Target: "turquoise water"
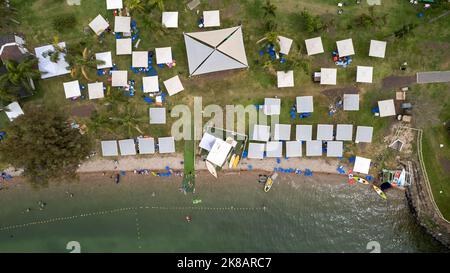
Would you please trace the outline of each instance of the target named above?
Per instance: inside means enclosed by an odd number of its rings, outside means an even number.
[[[202,199],[201,205],[192,205],[192,195],[181,194],[178,190],[182,180],[175,178],[162,178],[146,177],[128,174],[118,186],[108,177],[84,176],[81,182],[62,184],[39,190],[32,190],[22,184],[0,192],[0,252],[69,252],[65,245],[70,241],[80,242],[82,252],[370,252],[366,248],[368,241],[379,241],[382,252],[438,252],[446,250],[429,236],[416,224],[409,211],[402,191],[392,191],[388,193],[389,201],[383,201],[370,189],[362,185],[348,185],[343,177],[331,176],[306,177],[281,174],[269,193],[263,193],[261,185],[256,182],[257,173],[239,175],[222,175],[218,181],[206,176],[198,176],[196,197]],[[40,199],[47,203],[45,210],[39,210],[37,204]],[[191,216],[192,222],[184,221],[187,215]],[[73,193],[74,197],[69,197],[67,191]],[[31,212],[24,212],[30,206]]]

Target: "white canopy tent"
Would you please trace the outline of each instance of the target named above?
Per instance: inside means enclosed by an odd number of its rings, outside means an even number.
[[[101,34],[109,27],[109,23],[104,19],[102,15],[100,15],[100,14],[96,17],[89,23],[89,27],[93,30],[96,35],[100,35]]]
[[[365,174],[369,174],[371,159],[364,158],[362,157],[356,156],[354,165],[353,172],[355,172]]]
[[[178,75],[177,75],[163,82],[166,89],[170,97],[184,90],[184,88]]]
[[[171,11],[169,12],[162,12],[162,25],[167,28],[178,28],[178,13],[176,10],[175,12]]]
[[[357,66],[357,73],[356,82],[365,83],[372,83],[373,75],[373,67],[367,66]]]
[[[105,63],[101,64],[97,64],[97,69],[103,69],[110,68],[113,66],[112,59],[112,54],[110,50],[109,52],[105,52],[97,53],[95,55],[96,60],[102,61]]]
[[[264,125],[255,124],[253,128],[252,140],[259,141],[263,141],[265,142],[269,140],[270,136],[270,126]]]
[[[66,99],[72,98],[79,97],[81,96],[81,92],[79,82],[78,80],[74,80],[76,81],[65,82],[63,83]]]
[[[89,98],[90,100],[104,98],[104,89],[103,82],[96,82],[94,83],[89,83],[88,86],[88,92]]]
[[[133,51],[132,54],[132,66],[135,68],[147,68],[149,64],[148,51]]]
[[[247,68],[248,64],[243,41],[242,28],[240,26],[230,28],[217,30],[189,33],[184,33],[185,44],[187,52],[189,71],[190,76],[214,72],[234,69]]]
[[[385,56],[385,54],[387,42],[385,41],[371,40],[370,43],[369,56],[373,57],[384,58]]]
[[[341,40],[336,42],[338,53],[340,58],[341,57],[350,56],[355,54],[353,44],[351,37],[350,39]]]
[[[341,141],[328,141],[327,144],[327,157],[342,157],[343,155],[343,142]]]
[[[356,136],[355,141],[357,143],[371,143],[372,141],[373,131],[373,127],[365,126],[357,126]]]
[[[131,32],[131,17],[121,16],[115,16],[115,19],[114,32],[129,33]]]
[[[291,130],[291,125],[289,124],[275,124],[274,131],[274,140],[290,140]]]
[[[290,51],[293,41],[292,39],[282,36],[278,36],[279,43],[280,47],[280,51],[279,51],[281,54],[288,55]]]
[[[123,140],[119,140],[118,142],[121,156],[125,156],[136,155],[136,147],[134,139],[127,139]]]
[[[154,154],[155,152],[155,143],[154,138],[150,137],[145,137],[143,138],[139,137],[138,139],[137,137],[138,143],[139,154]]]
[[[311,141],[306,141],[306,156],[322,156],[322,141],[318,140],[315,140]]]
[[[317,140],[329,141],[334,139],[333,133],[334,127],[333,125],[325,124],[318,124],[317,127]]]
[[[156,108],[150,107],[149,110],[149,114],[150,124],[166,124],[166,108]]]
[[[353,139],[353,125],[351,124],[337,124],[336,135],[336,140],[341,141],[352,141]]]
[[[21,107],[18,102],[13,102],[6,106],[4,111],[8,118],[11,122],[18,117],[24,114],[24,113]]]
[[[71,72],[68,68],[69,66],[65,59],[66,53],[60,53],[58,61],[56,63],[52,62],[48,53],[56,51],[53,45],[47,45],[45,46],[35,48],[35,53],[38,60],[38,67],[40,72],[42,72],[41,79],[45,79],[57,76],[68,74]],[[67,48],[65,42],[61,42],[57,44],[59,48],[63,49]]]
[[[337,73],[337,69],[333,68],[321,68],[321,71],[320,84],[325,85],[336,85]]]
[[[380,117],[395,116],[396,114],[395,106],[393,98],[388,100],[386,100],[378,101],[378,105],[379,109]]]
[[[110,156],[118,156],[118,150],[117,141],[115,140],[112,140],[108,141],[101,141],[102,155],[103,156],[105,157]]]
[[[284,72],[285,71],[277,71],[277,82],[278,88],[293,87],[294,87],[294,77],[293,70],[292,70]]]
[[[203,23],[204,27],[219,27],[220,25],[220,11],[218,10],[212,10],[208,11],[203,11],[203,18],[204,22]]]
[[[126,70],[114,70],[116,71],[111,71],[112,79],[111,83],[112,87],[123,87],[128,86],[128,71]]]
[[[264,106],[263,111],[265,115],[280,115],[281,103],[281,99],[277,98],[265,98],[264,102]]]
[[[299,141],[311,141],[312,139],[312,125],[296,125],[296,140]]]
[[[208,151],[212,151],[211,150],[214,144],[215,143],[217,138],[214,136],[206,132],[205,133],[202,138],[199,144],[199,147]]]
[[[123,9],[123,4],[122,0],[106,0],[107,10],[119,9]]]
[[[172,51],[171,47],[163,47],[161,48],[155,48],[156,59],[156,63],[159,64],[165,64],[172,63],[173,61],[172,55]]]
[[[343,97],[343,107],[344,111],[359,111],[359,94],[344,94]]]
[[[166,153],[174,153],[175,151],[175,142],[174,137],[161,137],[157,139],[159,140],[158,141],[159,153],[163,154]]]
[[[318,37],[313,38],[309,39],[306,39],[305,41],[307,52],[307,53],[309,56],[317,54],[324,53],[324,51],[322,41],[320,36]]]
[[[123,39],[116,39],[116,55],[131,55],[132,53],[132,39],[130,38],[125,38]]]
[[[313,96],[298,96],[300,97],[296,97],[296,105],[297,113],[312,113],[314,109],[313,108]]]
[[[223,140],[219,138],[217,138],[212,147],[206,159],[208,161],[212,163],[217,166],[222,167],[226,160],[232,148],[232,145]]]
[[[281,157],[282,155],[282,142],[278,141],[270,141],[266,143],[266,156],[269,157]]]
[[[302,142],[300,141],[287,141],[286,144],[286,157],[290,158],[293,157],[301,157],[302,155]]]
[[[249,143],[248,152],[247,158],[248,157],[250,159],[262,159],[264,158],[265,144],[261,143]]]
[[[155,76],[142,77],[143,83],[143,92],[146,93],[159,92],[159,79],[157,75]]]

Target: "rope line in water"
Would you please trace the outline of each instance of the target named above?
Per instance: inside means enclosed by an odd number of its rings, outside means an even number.
[[[151,206],[142,206],[138,207],[131,207],[100,211],[84,213],[77,215],[63,217],[59,217],[26,223],[24,224],[19,224],[0,227],[0,231],[10,230],[15,229],[22,228],[35,225],[52,223],[57,222],[73,220],[78,218],[110,214],[126,211],[135,211],[136,219],[136,224],[138,240],[140,240],[140,228],[137,210],[151,209],[156,210],[188,210],[229,211],[265,211],[266,207],[206,207],[173,207]]]

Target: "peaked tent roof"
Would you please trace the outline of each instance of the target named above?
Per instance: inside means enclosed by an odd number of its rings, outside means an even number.
[[[237,30],[240,26],[236,27],[235,27],[217,30],[198,32],[189,33],[185,33],[185,35],[187,35],[198,40],[207,44],[215,48],[216,47],[225,39],[227,38]]]
[[[230,58],[226,55],[216,50],[191,74],[194,75],[198,75],[212,72],[242,68],[246,68],[247,66]]]
[[[187,52],[189,52],[187,56],[188,60],[189,70],[191,73],[195,71],[200,65],[214,50],[214,49],[208,46],[203,44],[187,35],[184,35],[184,38]]]
[[[217,49],[226,54],[232,57],[243,64],[247,66],[248,66],[247,58],[245,52],[245,46],[244,48],[242,29],[240,26],[228,39],[224,40],[224,41]]]

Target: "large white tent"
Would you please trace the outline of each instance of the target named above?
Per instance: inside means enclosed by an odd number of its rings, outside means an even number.
[[[140,137],[136,140],[138,140],[138,144],[139,154],[154,154],[155,152],[155,142],[154,138],[150,137],[146,137],[142,138]]]
[[[111,72],[112,77],[111,86],[114,87],[123,87],[128,86],[128,71],[126,70],[116,70]]]
[[[53,45],[48,45],[44,46],[35,48],[35,53],[38,60],[38,67],[41,74],[41,79],[45,79],[57,76],[68,74],[71,72],[68,68],[69,66],[65,59],[66,54],[61,52],[59,55],[59,59],[56,63],[51,61],[50,57],[49,52],[55,52],[56,50]],[[67,48],[65,42],[61,42],[57,44],[59,48],[63,49]]]
[[[146,93],[155,92],[159,92],[159,82],[157,74],[156,76],[152,76],[144,77],[142,78],[143,82],[143,92]]]
[[[65,93],[65,97],[68,99],[71,98],[80,97],[81,95],[80,85],[78,80],[74,80],[76,81],[64,82],[63,84]]]
[[[307,54],[311,56],[312,55],[319,54],[324,52],[322,41],[320,36],[318,37],[313,38],[309,39],[306,39],[305,41],[307,52]]]
[[[341,141],[328,141],[327,144],[327,157],[342,157],[343,155],[343,142]]]
[[[291,157],[301,157],[302,155],[302,142],[300,141],[287,141],[286,144],[286,157],[290,158]]]
[[[296,105],[297,113],[312,113],[314,109],[313,108],[313,96],[298,96],[300,97],[296,97]]]
[[[130,38],[124,38],[122,39],[116,39],[116,55],[131,55],[132,53],[132,39]]]
[[[255,124],[253,130],[252,140],[259,141],[268,141],[270,137],[270,126],[264,125]]]
[[[280,115],[281,103],[281,99],[277,98],[265,98],[264,103],[263,111],[265,115]]]
[[[350,56],[355,54],[353,44],[351,37],[350,39],[341,40],[336,42],[338,53],[340,57]]]
[[[96,82],[94,83],[89,83],[88,86],[88,92],[89,98],[90,100],[104,98],[104,91],[103,82]]]
[[[354,172],[365,174],[369,174],[371,159],[366,158],[357,156],[356,155],[355,160],[353,171]]]
[[[317,140],[333,140],[334,136],[333,135],[334,126],[329,124],[318,124],[317,127]]]
[[[167,28],[178,28],[178,12],[176,11],[170,11],[168,12],[162,12],[162,25]]]
[[[115,16],[115,19],[114,32],[130,33],[131,31],[131,17],[121,16]]]
[[[356,82],[365,83],[372,83],[373,75],[373,67],[369,66],[357,66],[357,71]]]
[[[184,90],[184,88],[178,75],[177,75],[163,82],[166,89],[170,97]]]
[[[184,37],[187,53],[189,72],[190,76],[220,71],[243,68],[247,68],[248,64],[243,41],[242,28],[240,26],[230,28],[217,30],[189,33],[184,33]]]
[[[208,11],[203,11],[203,18],[204,22],[203,23],[204,27],[219,27],[220,25],[220,11],[218,10],[212,10]]]
[[[341,141],[352,141],[353,137],[353,125],[351,124],[337,124],[336,135],[336,140]]]
[[[212,163],[217,166],[222,167],[230,152],[232,148],[232,145],[223,140],[219,138],[217,138],[212,147],[206,159],[208,161]]]
[[[280,47],[280,51],[279,51],[281,54],[288,55],[290,51],[293,41],[292,39],[282,36],[278,36],[279,43]]]
[[[120,9],[124,8],[123,7],[123,3],[122,0],[106,0],[107,10]]]
[[[378,105],[379,109],[380,117],[395,116],[396,114],[395,106],[394,101],[393,99],[390,99],[386,100],[378,101]]]
[[[110,50],[109,52],[105,52],[97,53],[95,55],[96,60],[105,62],[102,64],[97,64],[97,69],[103,69],[110,68],[113,66],[112,59],[112,54]]]
[[[337,73],[337,69],[333,68],[321,68],[320,84],[325,85],[336,85]]]
[[[175,142],[174,137],[161,137],[157,139],[159,140],[158,141],[159,153],[163,154],[164,153],[174,153],[175,151]]]
[[[385,56],[385,54],[387,42],[385,41],[371,40],[370,44],[369,55],[369,56],[373,57],[384,58]]]
[[[371,143],[372,141],[373,131],[373,127],[367,126],[357,126],[356,136],[355,141],[357,143]]]
[[[315,140],[311,141],[306,141],[306,156],[322,156],[322,141],[318,140]]]
[[[107,156],[118,156],[118,150],[117,141],[115,140],[111,140],[107,141],[101,141],[102,155],[102,156],[106,157]]]
[[[274,131],[274,140],[281,140],[285,141],[286,140],[290,140],[291,130],[291,125],[289,124],[275,124]]]
[[[118,141],[120,152],[121,155],[123,156],[136,155],[136,147],[134,139],[126,139],[124,140],[120,140]]]
[[[199,147],[208,151],[212,151],[211,150],[214,144],[215,143],[217,138],[214,136],[206,132],[205,133],[202,138],[199,144]]]
[[[311,141],[312,139],[312,125],[296,125],[296,140],[299,141]]]
[[[172,55],[172,51],[171,47],[163,47],[161,48],[155,48],[156,59],[156,63],[159,64],[165,64],[172,63],[173,61]]]
[[[266,143],[266,156],[269,157],[281,157],[282,155],[282,142],[280,141],[270,141]]]
[[[133,51],[132,54],[132,66],[135,68],[147,68],[149,64],[148,59],[148,51]]]
[[[149,110],[149,114],[150,124],[165,124],[166,122],[166,108],[162,107],[163,108],[158,108],[150,107]]]
[[[250,159],[262,159],[264,158],[265,144],[263,143],[249,143],[248,152],[248,156],[246,156]]]
[[[104,19],[102,15],[100,15],[100,14],[96,17],[89,23],[89,27],[93,30],[96,35],[100,35],[101,34],[109,27],[109,23]]]
[[[278,88],[293,87],[294,87],[294,77],[293,70],[289,70],[291,71],[277,71],[277,84]]]
[[[12,121],[18,117],[24,114],[24,113],[21,107],[18,102],[13,102],[11,103],[5,107],[5,112],[9,120]]]
[[[359,94],[344,94],[343,97],[343,107],[344,111],[359,111]]]

